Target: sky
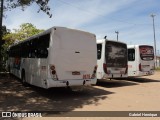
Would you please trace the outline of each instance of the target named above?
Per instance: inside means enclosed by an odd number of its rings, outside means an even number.
[[[50,28],[54,26],[59,26],[77,29],[90,32],[96,35],[97,39],[102,39],[105,35],[110,40],[117,40],[117,35],[114,31],[119,31],[118,38],[119,40],[128,44],[141,44],[154,45],[153,22],[153,18],[150,16],[152,13],[156,15],[154,18],[155,28],[155,33],[157,53],[160,55],[160,0],[50,0],[49,3],[50,9],[51,7],[52,19],[43,12],[37,13],[39,9],[38,5],[35,3],[30,6],[25,8],[25,11],[22,11],[21,8],[17,8],[10,11],[5,12],[6,17],[3,20],[3,25],[6,25],[8,29],[12,30],[14,29],[18,29],[22,23],[31,23],[39,29],[43,29],[45,30]]]

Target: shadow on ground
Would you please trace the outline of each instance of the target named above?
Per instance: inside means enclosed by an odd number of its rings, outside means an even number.
[[[129,86],[138,85],[138,84],[133,82],[121,80],[119,80],[121,79],[117,80],[111,79],[113,80],[98,80],[97,85],[102,87],[111,88],[118,87]]]
[[[5,117],[7,118],[1,117],[0,116],[0,120],[23,120],[19,118],[9,118]]]
[[[14,77],[4,76],[3,78],[1,75],[0,82],[0,110],[3,111],[72,111],[78,108],[82,108],[85,104],[86,105],[94,104],[95,106],[99,104],[99,100],[103,100],[107,99],[107,95],[109,94],[113,94],[113,92],[106,91],[98,88],[90,87],[85,88],[81,91],[72,91],[65,88],[56,88],[47,90],[33,86],[25,87],[21,84],[21,82]]]
[[[141,77],[143,78],[139,77],[129,77],[122,80],[124,80],[131,81],[139,83],[143,83],[156,82],[160,82],[160,77],[159,80],[157,79],[158,80],[145,78]]]

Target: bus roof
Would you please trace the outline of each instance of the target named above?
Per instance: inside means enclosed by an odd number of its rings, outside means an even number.
[[[116,42],[119,43],[126,44],[126,43],[119,41],[114,40],[102,39],[97,39],[97,43],[102,43],[106,41]]]
[[[75,30],[83,32],[87,34],[91,34],[95,36],[97,36],[95,34],[84,31],[81,30],[68,28],[66,27],[55,26],[53,27],[48,29],[38,34],[32,36],[24,40],[14,44],[9,47],[10,48],[14,46],[18,45],[27,41],[31,41],[30,40],[44,35],[51,33],[51,31],[57,28],[61,28],[66,29]]]
[[[127,45],[127,48],[135,48],[141,46],[151,46],[154,47],[152,45],[148,45],[144,44],[145,45],[139,44],[141,45]]]

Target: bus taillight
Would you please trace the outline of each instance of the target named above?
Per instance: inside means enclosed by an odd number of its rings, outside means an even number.
[[[107,66],[104,62],[103,64],[103,68],[105,73],[107,74]]]
[[[50,69],[53,79],[57,79],[58,81],[58,78],[56,72],[55,67],[56,66],[52,65],[51,64]]]
[[[51,70],[55,70],[55,66],[53,65],[51,66],[50,67]]]
[[[53,69],[52,74],[55,75],[56,73],[55,69],[54,71]]]
[[[56,74],[55,67],[53,64],[52,66],[50,66],[51,71],[52,75],[55,75]]]
[[[125,74],[129,73],[128,72],[128,64],[126,67]]]
[[[142,67],[140,62],[139,67],[139,71],[142,71]]]
[[[96,77],[96,73],[98,65],[97,67],[97,64],[94,68],[94,70],[92,74],[92,77],[90,78],[94,79]]]

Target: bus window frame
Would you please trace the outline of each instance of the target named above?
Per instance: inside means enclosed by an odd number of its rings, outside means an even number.
[[[128,61],[135,61],[135,49],[133,48],[128,48]],[[130,55],[132,55],[132,59],[130,59],[129,54],[130,53],[129,50],[133,50],[132,54]]]
[[[144,45],[143,46],[139,46],[139,51],[140,59],[144,61],[149,61],[154,60],[154,54],[154,50],[152,46],[148,46]],[[145,54],[143,55],[141,52],[141,47],[146,47],[152,49],[153,53],[153,54],[146,54],[147,55],[151,55],[149,56],[145,56]],[[147,58],[151,58],[152,59],[147,59]],[[145,59],[144,60],[144,58],[145,58]]]
[[[97,59],[100,60],[102,56],[102,44],[98,44],[97,45]],[[101,46],[99,48],[101,49],[98,49],[98,45]]]
[[[12,46],[9,50],[9,57],[13,57],[28,58],[47,58],[48,56],[48,50],[50,43],[50,33],[47,34],[43,35],[42,35],[38,37],[32,38],[34,39],[27,40],[23,42],[18,44],[19,45]],[[38,52],[39,50],[39,54]]]
[[[126,67],[126,66],[128,63],[128,58],[126,57],[128,57],[127,45],[123,43],[117,42],[119,43],[112,41],[106,41],[105,46],[105,59],[108,67],[122,67],[120,68],[125,67]],[[117,43],[118,44],[120,45],[120,43],[122,47],[120,48],[123,48],[125,46],[124,58],[127,58],[125,59],[124,60],[126,61],[123,61],[123,65],[121,62],[118,66],[116,63],[118,63],[116,61],[120,59],[117,59],[122,57],[116,57],[116,59],[112,58],[111,59],[109,55],[108,55],[110,51],[112,54],[113,50],[113,46],[116,46],[118,49],[117,45],[118,47]],[[110,60],[109,62],[107,61],[112,59],[114,61],[111,62]]]

